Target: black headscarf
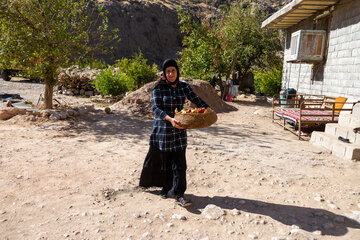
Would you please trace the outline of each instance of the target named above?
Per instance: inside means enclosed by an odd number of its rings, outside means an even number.
[[[167,85],[172,86],[176,85],[179,81],[179,75],[180,75],[178,66],[176,61],[172,59],[166,59],[163,63],[163,76],[160,80],[156,82],[153,88],[155,88],[160,85]],[[166,78],[166,68],[170,67],[171,66],[172,66],[176,68],[177,73],[177,77],[175,81],[173,82],[168,81]]]

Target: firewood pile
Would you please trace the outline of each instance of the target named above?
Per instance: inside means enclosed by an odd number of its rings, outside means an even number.
[[[69,96],[78,95],[93,96],[98,94],[97,90],[93,86],[92,81],[95,80],[95,75],[101,72],[97,69],[84,68],[80,68],[77,64],[68,68],[61,69],[59,76],[59,81],[58,92],[65,95],[71,95]]]

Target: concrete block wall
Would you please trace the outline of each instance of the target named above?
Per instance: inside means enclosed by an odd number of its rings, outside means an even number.
[[[313,29],[314,22],[312,18],[307,19],[287,30],[287,36],[284,57],[284,62],[282,86],[283,89],[291,87],[296,89],[300,93],[329,95],[334,97],[343,96],[348,98],[353,101],[360,100],[360,0],[354,0],[352,1],[344,0],[339,2],[332,13],[332,17],[329,36],[328,56],[324,67],[321,79],[313,77],[313,65],[304,63],[288,63],[287,59],[290,54],[290,49],[289,42],[291,33],[301,29]]]

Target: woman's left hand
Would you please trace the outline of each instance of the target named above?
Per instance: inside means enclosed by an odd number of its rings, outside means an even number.
[[[172,118],[170,122],[171,122],[172,126],[179,129],[185,129],[180,125],[179,124],[180,122],[174,118]]]
[[[172,126],[179,129],[184,129],[180,124],[179,126],[179,121],[174,118],[172,118],[168,116],[166,116],[165,119],[166,120],[170,122],[171,122]]]

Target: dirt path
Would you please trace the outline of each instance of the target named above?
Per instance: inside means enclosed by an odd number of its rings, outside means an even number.
[[[258,109],[266,113],[270,108],[265,102],[241,99],[231,104],[239,111],[219,115],[218,123],[208,129],[188,130],[189,146],[187,153],[188,163],[188,196],[194,204],[186,209],[175,205],[173,199],[159,199],[158,189],[138,190],[137,185],[143,161],[148,149],[148,141],[153,119],[138,118],[123,114],[112,114],[94,113],[77,121],[48,122],[40,124],[25,121],[21,116],[0,123],[0,194],[0,239],[204,239],[360,239],[360,186],[359,163],[343,160],[321,151],[305,141],[298,141],[296,136],[271,123],[270,118],[253,114]],[[42,84],[37,91],[32,87],[28,90],[21,84],[7,81],[5,86],[23,95],[34,90],[33,96],[42,91]],[[219,207],[206,215],[204,210],[210,203]],[[1,93],[5,88],[4,82],[0,81]]]

